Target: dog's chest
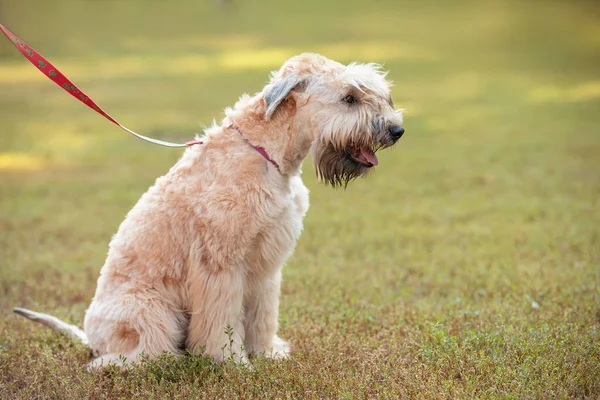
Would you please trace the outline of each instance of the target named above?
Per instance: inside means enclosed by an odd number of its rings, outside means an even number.
[[[248,261],[247,270],[250,275],[262,276],[280,268],[293,251],[303,229],[303,219],[308,207],[308,191],[299,177],[295,177],[290,180],[290,191],[280,199],[282,203],[282,211],[276,219],[258,234],[246,260]]]

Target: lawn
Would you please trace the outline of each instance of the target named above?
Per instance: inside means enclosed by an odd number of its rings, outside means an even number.
[[[394,149],[382,152],[375,173],[338,191],[317,182],[311,161],[304,162],[304,179],[311,192],[311,205],[297,249],[285,268],[280,311],[280,334],[294,345],[293,357],[284,361],[257,360],[251,370],[229,363],[215,365],[202,357],[164,358],[124,371],[85,373],[89,350],[45,328],[13,315],[10,308],[20,306],[50,313],[81,326],[112,234],[143,192],[181,156],[181,150],[157,147],[137,140],[74,100],[29,65],[5,38],[0,39],[0,398],[145,398],[150,397],[271,398],[600,398],[600,6],[594,1],[455,1],[451,2],[365,1],[166,1],[0,0],[0,21],[43,54],[118,120],[139,133],[169,140],[189,140],[244,92],[259,92],[270,72],[288,57],[303,51],[318,52],[342,62],[359,61],[383,63],[394,83],[394,101],[405,110],[405,136]]]

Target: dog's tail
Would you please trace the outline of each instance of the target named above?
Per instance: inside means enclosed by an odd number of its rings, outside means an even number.
[[[23,308],[17,307],[13,308],[13,312],[33,321],[40,323],[57,331],[61,332],[74,339],[78,340],[88,346],[88,339],[85,333],[80,329],[77,326],[69,324],[53,316],[28,310]]]

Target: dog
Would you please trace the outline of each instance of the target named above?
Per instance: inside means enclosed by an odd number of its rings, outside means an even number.
[[[303,228],[302,221],[309,206],[309,193],[301,178],[301,163],[311,153],[318,179],[334,187],[346,187],[350,181],[366,174],[378,164],[377,151],[394,145],[404,133],[402,113],[394,107],[386,74],[380,65],[353,63],[346,66],[320,55],[305,53],[289,59],[272,77],[262,91],[253,96],[242,95],[233,108],[227,108],[221,125],[213,124],[198,140],[202,142],[187,149],[180,160],[146,192],[128,214],[110,243],[107,258],[101,270],[95,295],[85,315],[84,331],[54,317],[20,308],[13,309],[16,313],[65,333],[88,345],[95,356],[87,368],[92,369],[124,362],[138,362],[142,353],[150,359],[166,352],[178,355],[185,351],[212,356],[218,363],[227,357],[246,364],[250,356],[289,357],[291,346],[277,335],[279,299],[283,265],[292,252]]]

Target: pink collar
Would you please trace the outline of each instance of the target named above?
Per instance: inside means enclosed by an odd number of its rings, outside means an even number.
[[[230,127],[234,128],[246,141],[249,145],[261,155],[269,162],[271,163],[280,171],[279,166],[268,154],[264,148],[260,146],[256,146],[249,142],[248,140],[243,133],[240,128],[232,124]]]

